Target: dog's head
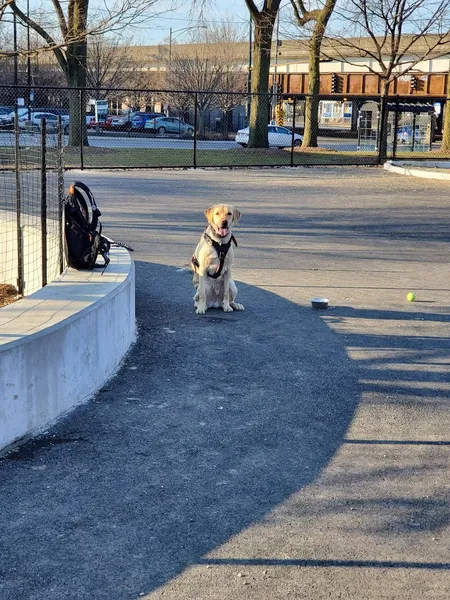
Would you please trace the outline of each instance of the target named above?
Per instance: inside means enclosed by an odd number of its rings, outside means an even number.
[[[234,206],[227,204],[218,204],[210,207],[205,211],[205,215],[208,222],[220,237],[225,237],[229,232],[232,225],[238,222],[241,215],[240,211]]]

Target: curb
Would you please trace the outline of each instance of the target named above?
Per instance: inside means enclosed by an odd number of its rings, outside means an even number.
[[[450,173],[445,173],[433,171],[425,171],[418,168],[410,168],[406,166],[412,164],[405,161],[396,161],[398,162],[387,161],[384,165],[384,169],[392,173],[429,179],[442,180],[450,180]],[[424,167],[433,168],[450,168],[450,163],[437,162],[431,161],[427,161],[420,164]]]
[[[121,248],[113,248],[110,254],[111,262],[104,274],[100,271],[78,271],[68,268],[63,276],[32,295],[0,310],[0,451],[23,439],[39,434],[76,406],[92,397],[108,378],[112,376],[135,338],[134,264],[128,252]]]

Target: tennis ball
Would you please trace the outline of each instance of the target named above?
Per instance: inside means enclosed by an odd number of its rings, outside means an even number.
[[[416,294],[413,292],[409,292],[406,297],[409,302],[414,302],[416,299]]]

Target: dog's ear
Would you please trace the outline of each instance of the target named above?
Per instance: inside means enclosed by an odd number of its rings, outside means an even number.
[[[210,207],[204,211],[205,216],[208,223],[211,223],[212,219],[212,215],[214,208],[214,206],[212,206]]]
[[[241,216],[241,212],[236,208],[234,206],[233,213],[233,221],[236,223],[238,223]]]

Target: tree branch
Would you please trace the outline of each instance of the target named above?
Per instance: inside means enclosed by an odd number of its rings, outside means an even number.
[[[14,12],[24,23],[28,25],[38,33],[47,43],[49,47],[54,53],[57,60],[64,72],[66,72],[67,68],[67,62],[65,54],[63,53],[61,45],[57,44],[53,38],[40,25],[30,18],[20,10],[17,6],[16,2],[12,2],[11,7]]]
[[[56,12],[60,28],[64,38],[66,38],[67,34],[67,25],[65,17],[61,6],[59,0],[52,0],[52,2]]]
[[[245,0],[247,7],[252,18],[255,22],[261,17],[261,13],[253,0]]]

